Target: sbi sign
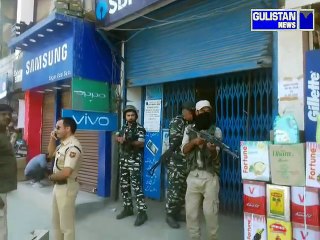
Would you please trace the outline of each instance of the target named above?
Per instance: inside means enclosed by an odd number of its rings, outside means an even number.
[[[102,20],[106,17],[108,13],[112,15],[128,6],[132,5],[133,0],[96,0],[96,17],[98,20]]]

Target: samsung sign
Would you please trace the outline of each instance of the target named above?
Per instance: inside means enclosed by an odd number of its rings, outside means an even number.
[[[75,121],[77,124],[77,128],[80,130],[88,130],[109,131],[113,131],[117,130],[117,115],[113,113],[94,112],[88,111],[79,111],[67,109],[63,109],[62,112],[62,117],[72,117]]]
[[[156,3],[161,2],[161,0],[107,0],[96,0],[96,17],[99,21],[103,21],[107,25],[120,20],[149,6]]]
[[[23,57],[23,78],[22,87],[24,90],[33,88],[53,82],[72,77],[73,71],[73,42],[72,37],[60,43],[51,44],[50,47],[42,48],[38,51],[25,51]]]

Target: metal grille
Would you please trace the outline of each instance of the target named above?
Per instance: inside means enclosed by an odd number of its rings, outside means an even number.
[[[170,119],[180,113],[181,104],[185,101],[189,100],[196,101],[202,99],[208,99],[214,104],[216,119],[216,124],[222,129],[223,133],[224,142],[230,146],[232,150],[239,151],[239,144],[240,140],[269,140],[269,132],[272,127],[272,74],[271,69],[261,69],[257,70],[218,76],[205,79],[201,79],[176,83],[165,84],[164,89],[164,127],[168,128]],[[240,161],[236,161],[223,154],[222,158],[220,200],[221,211],[231,214],[238,214],[242,213],[242,205],[243,191],[241,181]]]
[[[238,74],[234,74],[227,77],[216,79],[215,83],[216,91],[215,103],[216,109],[216,119],[217,125],[222,129],[225,143],[229,145],[234,151],[239,151],[239,140],[269,140],[269,132],[272,127],[272,80],[270,68]],[[235,161],[225,154],[222,157],[220,201],[221,210],[229,213],[240,214],[242,211],[242,201],[243,191],[241,181],[241,166],[240,161]]]
[[[182,83],[181,82],[175,83],[165,84],[164,87],[164,102],[163,117],[164,115],[163,122],[163,126],[164,128],[168,128],[171,119],[179,114],[181,114],[181,106],[183,102],[188,101],[194,101],[195,103],[195,81],[186,81]]]
[[[55,125],[54,120],[54,116],[55,112],[54,107],[55,98],[53,93],[46,93],[44,96],[42,112],[42,122],[41,147],[41,152],[43,153],[47,153],[48,151],[48,146],[50,138],[51,131],[53,130]]]

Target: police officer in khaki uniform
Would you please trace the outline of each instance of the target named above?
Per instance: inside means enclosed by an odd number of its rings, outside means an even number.
[[[75,202],[77,194],[79,190],[79,184],[77,180],[78,173],[82,159],[82,149],[81,145],[74,135],[77,128],[76,122],[71,118],[66,117],[57,121],[55,130],[51,132],[51,136],[48,148],[49,157],[55,157],[54,163],[53,174],[49,176],[49,180],[53,181],[54,185],[53,192],[53,229],[55,237],[54,240],[75,240]],[[56,148],[56,140],[60,139],[60,145]]]

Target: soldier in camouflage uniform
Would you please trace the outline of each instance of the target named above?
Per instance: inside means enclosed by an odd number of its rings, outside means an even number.
[[[146,132],[143,126],[136,122],[138,116],[136,108],[131,105],[127,105],[124,110],[124,117],[126,121],[117,134],[117,142],[121,144],[120,157],[120,185],[124,208],[121,213],[117,215],[117,219],[121,219],[133,215],[133,209],[131,193],[131,185],[135,192],[138,214],[134,226],[141,226],[147,219],[146,209],[147,209],[142,188],[142,172],[143,150]]]
[[[169,138],[170,149],[172,149],[173,154],[168,164],[168,185],[167,194],[166,211],[167,215],[166,217],[166,221],[170,227],[175,228],[179,228],[180,226],[178,222],[180,215],[181,208],[184,204],[185,195],[186,191],[186,180],[188,172],[187,171],[186,159],[182,155],[180,146],[182,141],[185,126],[193,121],[193,116],[195,108],[195,104],[192,102],[187,102],[182,105],[182,115],[179,115],[172,119],[170,123]]]
[[[187,178],[186,205],[187,228],[189,232],[190,239],[195,240],[201,240],[200,221],[200,210],[203,210],[207,227],[207,240],[217,240],[218,222],[219,198],[219,182],[220,162],[219,147],[206,141],[198,136],[197,133],[191,130],[202,130],[222,140],[222,131],[217,127],[213,126],[212,112],[212,108],[208,100],[203,100],[196,103],[196,109],[195,124],[186,126],[181,147],[182,151],[186,156],[189,173]]]

